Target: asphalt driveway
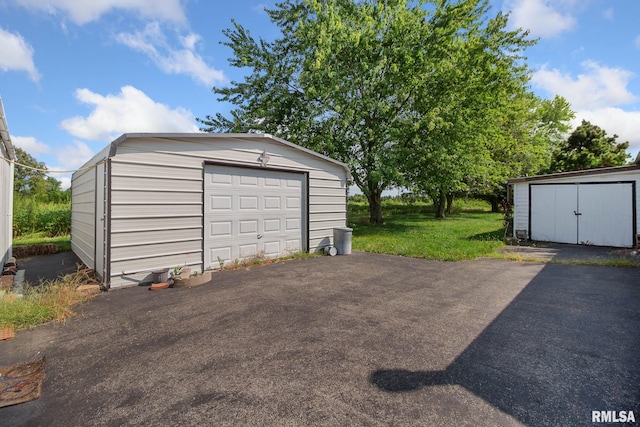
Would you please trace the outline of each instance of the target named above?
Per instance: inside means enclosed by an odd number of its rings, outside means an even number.
[[[455,264],[357,252],[350,256],[293,260],[247,270],[214,273],[213,284],[152,292],[140,287],[103,293],[81,307],[81,315],[64,324],[51,324],[18,334],[14,340],[0,343],[0,366],[47,357],[46,377],[40,399],[0,410],[0,425],[84,426],[89,425],[444,425],[591,425],[591,410],[632,411],[640,419],[640,271],[636,269],[529,263],[483,259]]]

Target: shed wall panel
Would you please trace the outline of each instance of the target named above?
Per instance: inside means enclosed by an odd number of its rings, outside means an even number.
[[[91,268],[95,268],[95,247],[96,243],[95,236],[96,219],[95,215],[96,199],[95,193],[96,179],[96,174],[95,169],[92,168],[73,174],[71,188],[72,205],[71,218],[71,248],[85,265]]]
[[[12,232],[13,214],[12,210],[13,190],[13,165],[6,160],[0,159],[0,261],[3,266],[11,254]],[[0,155],[4,158],[10,158],[9,154],[5,149],[4,143],[0,142]]]

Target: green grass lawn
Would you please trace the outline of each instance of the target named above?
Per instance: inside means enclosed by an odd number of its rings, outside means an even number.
[[[46,233],[41,232],[39,233],[32,233],[17,237],[13,237],[13,246],[29,245],[49,243],[53,243],[57,245],[60,251],[67,251],[71,250],[70,235],[66,235],[54,237],[46,237]]]
[[[425,204],[401,204],[390,200],[383,204],[383,216],[386,224],[381,226],[368,224],[368,211],[366,205],[350,203],[349,226],[353,228],[353,239],[352,246],[354,250],[449,261],[456,261],[494,255],[497,248],[504,246],[503,240],[504,232],[502,214],[490,212],[489,205],[481,201],[459,202],[454,212],[445,219],[435,219],[432,206]]]

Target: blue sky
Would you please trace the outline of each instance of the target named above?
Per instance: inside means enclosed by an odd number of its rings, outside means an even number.
[[[47,164],[51,170],[70,170],[78,167],[120,134],[127,132],[198,132],[196,117],[229,111],[229,106],[217,102],[210,88],[243,78],[241,72],[228,66],[229,49],[219,43],[225,40],[222,31],[235,19],[257,36],[272,38],[279,34],[262,9],[273,6],[274,1],[140,0],[0,0],[0,93],[13,143]],[[576,113],[575,126],[584,118],[631,143],[630,154],[635,156],[640,149],[640,28],[637,24],[640,14],[640,0],[491,0],[494,10],[511,11],[510,26],[530,29],[532,35],[541,39],[525,52],[533,72],[532,87],[538,95],[549,98],[558,93],[568,99]],[[71,174],[54,174],[67,187]]]

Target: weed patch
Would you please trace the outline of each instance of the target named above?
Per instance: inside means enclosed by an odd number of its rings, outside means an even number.
[[[73,308],[76,304],[91,298],[90,296],[84,295],[76,290],[80,285],[94,283],[96,282],[91,275],[81,271],[67,275],[57,280],[45,282],[37,286],[25,284],[23,298],[17,298],[11,294],[6,294],[0,297],[0,327],[14,326],[17,330],[37,326],[52,321],[63,321],[74,315]]]

